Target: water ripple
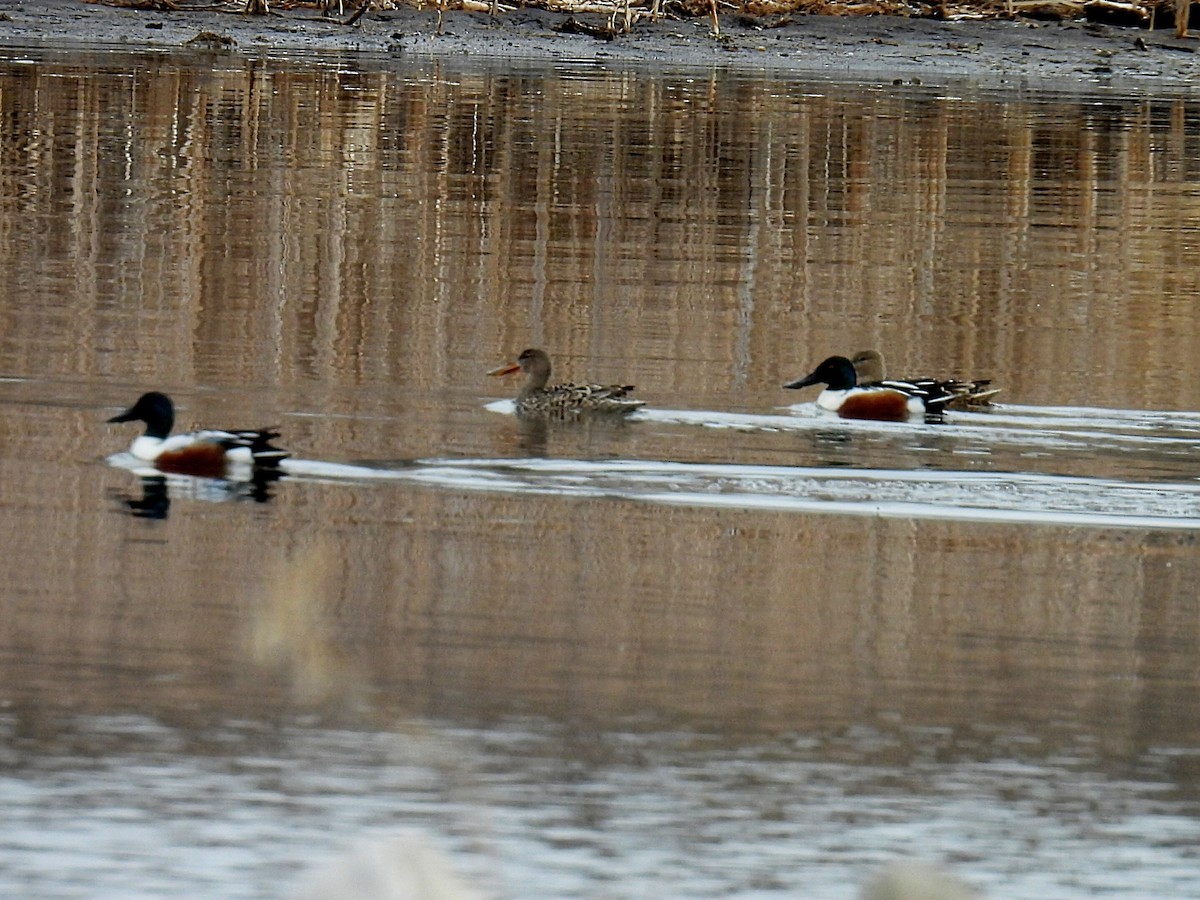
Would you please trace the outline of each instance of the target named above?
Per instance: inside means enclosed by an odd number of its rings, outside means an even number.
[[[1057,407],[1000,406],[984,413],[955,413],[946,425],[841,420],[827,416],[808,403],[770,414],[694,410],[641,410],[629,421],[753,432],[842,433],[902,441],[883,456],[858,455],[853,461],[863,466],[802,466],[622,459],[617,460],[470,458],[425,458],[352,464],[292,458],[281,466],[290,479],[329,483],[411,482],[437,488],[581,497],[614,497],[646,503],[880,517],[1136,528],[1200,529],[1200,481],[1192,475],[1194,451],[1200,448],[1200,414]],[[1122,454],[1116,477],[1013,471],[963,470],[962,459],[973,454],[992,455],[1002,466],[1006,458],[993,455],[1002,447],[1021,451],[1009,464],[1067,450],[1087,459],[1117,452]],[[145,474],[144,465],[120,453],[109,462]],[[512,401],[496,401],[485,407],[493,412],[512,413]],[[920,446],[927,436],[936,436],[936,445]],[[871,464],[896,460],[896,467]]]
[[[1109,527],[1200,529],[1200,483],[1141,483],[1107,479],[1016,473],[695,464],[660,461],[596,461],[529,459],[421,459],[394,466],[347,465],[307,460],[289,460],[285,465],[289,476],[319,480],[364,482],[397,479],[445,488],[583,497],[613,497],[650,503],[905,518],[1064,524]]]

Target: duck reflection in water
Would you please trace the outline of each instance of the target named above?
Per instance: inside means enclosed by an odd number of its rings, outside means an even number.
[[[546,418],[519,416],[517,424],[518,445],[522,453],[532,457],[546,457],[548,453],[548,424]]]
[[[619,443],[635,432],[624,416],[590,416],[564,421],[556,417],[529,416],[519,415],[498,423],[498,432],[503,435],[502,442],[507,446],[514,444],[521,454],[532,457],[546,457],[565,453],[569,455],[607,454],[615,451],[614,443]]]
[[[273,497],[272,485],[283,478],[283,473],[275,468],[255,468],[245,480],[158,474],[140,474],[142,492],[140,497],[118,491],[115,496],[125,511],[136,518],[153,519],[166,519],[170,512],[172,491],[186,499],[208,502],[250,501],[257,503],[268,503]]]
[[[168,518],[170,507],[170,499],[166,476],[161,475],[142,476],[142,496],[138,498],[122,494],[120,498],[131,515],[137,518],[164,519]]]

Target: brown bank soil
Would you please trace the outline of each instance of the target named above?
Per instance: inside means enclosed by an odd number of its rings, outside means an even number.
[[[436,9],[369,10],[350,25],[351,10],[339,18],[324,17],[314,8],[273,9],[269,15],[243,15],[239,4],[207,9],[139,9],[73,0],[18,0],[0,4],[0,46],[13,50],[45,48],[169,49],[198,53],[333,55],[348,52],[394,57],[598,63],[608,66],[635,65],[664,69],[721,68],[859,81],[936,82],[966,79],[983,86],[1040,88],[1058,91],[1092,90],[1106,86],[1133,92],[1186,92],[1200,64],[1199,40],[1175,37],[1173,30],[1149,30],[1076,21],[1042,22],[1025,19],[966,19],[946,21],[888,16],[795,15],[782,20],[722,14],[720,40],[714,36],[709,17],[637,22],[629,33],[612,36],[571,31],[570,14],[529,8],[504,11],[498,15],[460,10],[446,12],[443,33],[438,34]],[[606,16],[581,14],[573,18],[588,31],[603,31]]]

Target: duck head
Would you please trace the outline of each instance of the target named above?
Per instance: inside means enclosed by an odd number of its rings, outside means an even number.
[[[543,389],[548,381],[551,373],[551,365],[549,357],[544,351],[534,348],[530,348],[522,351],[515,362],[501,366],[488,372],[489,376],[501,376],[513,373],[519,370],[524,374],[525,378],[522,389],[523,393]]]
[[[152,437],[166,438],[174,424],[174,410],[172,401],[164,394],[157,392],[149,392],[142,395],[132,407],[106,421],[110,423],[120,423],[132,421],[143,421],[147,427],[146,434]]]
[[[823,361],[812,373],[798,380],[782,385],[786,389],[798,389],[814,384],[823,383],[831,390],[847,390],[856,386],[857,378],[854,365],[848,358],[839,356],[832,356]]]

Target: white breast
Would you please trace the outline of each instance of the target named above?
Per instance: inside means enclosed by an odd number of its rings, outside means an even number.
[[[147,461],[153,461],[162,453],[164,446],[164,441],[160,438],[143,435],[136,438],[132,443],[130,451],[133,456],[139,459]]]
[[[830,411],[836,412],[840,407],[844,401],[849,391],[845,390],[833,390],[825,389],[819,395],[816,402],[818,407]]]

